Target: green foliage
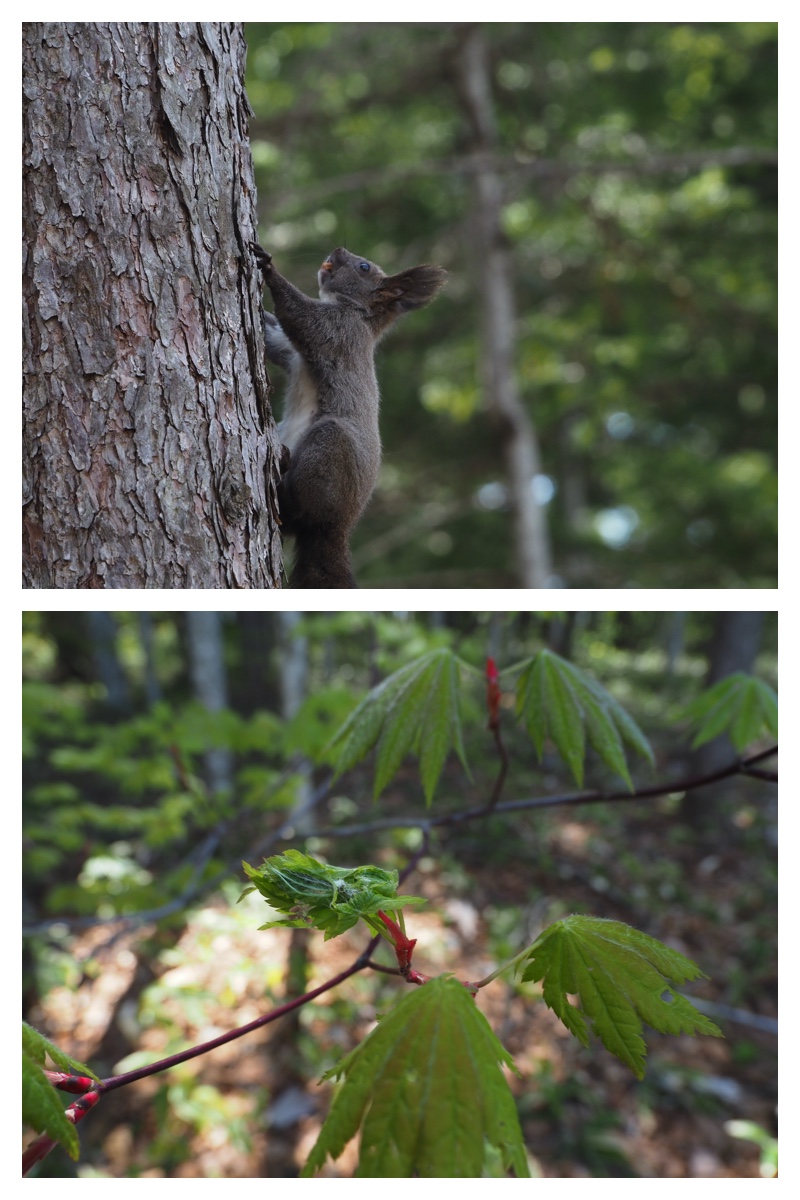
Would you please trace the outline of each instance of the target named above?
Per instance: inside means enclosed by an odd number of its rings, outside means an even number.
[[[631,735],[620,701],[660,732],[666,716],[665,693],[692,695],[702,677],[713,614],[688,614],[682,651],[665,677],[664,614],[611,612],[567,622],[562,614],[447,613],[442,629],[425,614],[305,616],[302,634],[308,639],[309,699],[289,723],[257,710],[261,677],[248,695],[250,717],[210,718],[185,701],[185,663],[176,665],[178,685],[156,707],[133,715],[110,714],[86,678],[77,688],[54,647],[51,668],[58,683],[29,688],[25,807],[26,881],[33,883],[27,911],[37,919],[91,913],[104,917],[165,903],[195,880],[195,847],[221,822],[227,832],[205,875],[216,882],[236,848],[263,836],[262,812],[275,830],[297,799],[290,755],[317,756],[357,701],[369,672],[394,673],[346,722],[347,738],[334,744],[337,755],[360,736],[374,698],[382,723],[371,744],[385,743],[384,782],[397,767],[397,745],[421,757],[433,707],[452,710],[427,758],[438,768],[427,795],[458,803],[449,774],[442,779],[444,754],[469,742],[471,764],[485,777],[497,770],[496,753],[486,726],[480,663],[489,642],[500,661],[517,661],[519,728],[505,728],[515,763],[529,733],[540,755],[548,739],[581,780],[590,746],[629,783],[630,747],[648,752],[641,732]],[[465,1104],[488,1090],[475,1082],[471,1031],[442,1029],[416,1078],[421,1041],[435,1022],[412,1005],[435,1005],[436,980],[409,991],[410,1009],[392,1009],[376,1031],[387,1039],[362,1058],[363,1046],[341,1065],[349,1098],[319,1142],[317,1161],[337,1152],[342,1137],[363,1126],[365,1138],[360,1174],[391,1174],[395,1157],[408,1151],[417,1175],[449,1169],[413,1156],[425,1150],[428,1126],[445,1125],[445,1150],[455,1123],[470,1131],[470,1152],[478,1118],[489,1128],[499,1105],[486,1115],[436,1113],[448,1077]],[[642,1023],[660,1014],[695,1033],[714,1033],[684,1000],[685,1012],[664,981],[691,977],[642,947],[659,945],[630,929],[621,941],[612,922],[593,922],[603,933],[596,937],[589,919],[572,918],[547,931],[525,954],[525,981],[517,981],[517,1003],[530,1002],[538,990],[530,980],[544,978],[545,999],[585,1045],[592,1030],[635,1071],[643,1069]],[[166,928],[152,941],[156,979],[144,992],[138,1014],[142,1027],[158,1026],[163,1049],[137,1050],[118,1070],[130,1070],[187,1044],[187,1030],[217,1023],[220,1004],[228,1008],[233,1025],[244,995],[261,994],[264,1008],[284,1001],[285,981],[280,955],[265,963],[247,952],[238,967],[201,978],[170,968],[218,962],[221,935],[228,942],[259,921],[257,899],[230,911],[239,889],[230,881],[219,904],[187,914],[193,936],[175,947]],[[377,911],[423,901],[398,896],[398,874],[377,867],[335,868],[292,850],[247,871],[255,890],[277,909],[268,925],[319,928],[329,939],[362,919],[375,931]],[[611,806],[595,806],[587,832],[593,886],[608,878],[640,904],[688,903],[686,857],[660,842],[626,841],[631,829]],[[192,1152],[192,1131],[222,1127],[241,1146],[255,1117],[216,1093],[201,1076],[185,1084],[171,1071],[154,1103],[159,1134],[152,1146],[153,1161],[168,1172]],[[549,1143],[548,1161],[577,1157],[594,1173],[617,1172],[605,1085],[593,1096],[583,1072],[562,1082],[564,1119],[551,1107],[560,1129]],[[738,958],[727,974],[731,1002],[753,1002],[769,973],[770,884],[749,877],[724,919],[742,927]],[[340,1053],[328,1031],[360,1021],[375,995],[376,978],[363,973],[319,1008],[305,1007],[299,1048],[318,1076]],[[72,930],[54,923],[50,933],[29,939],[35,987],[43,998],[53,986],[79,987],[82,978],[104,968],[99,960],[75,965]],[[61,1111],[69,1102],[45,1081],[40,1044],[24,1065],[26,1118],[74,1151],[77,1135]],[[525,902],[512,872],[510,889],[480,912],[492,933],[491,955],[499,962],[515,953],[523,910],[504,907]],[[421,835],[417,829],[355,838],[340,859],[359,864],[390,850],[417,850]],[[236,794],[216,801],[202,783],[205,749],[212,744],[232,749]],[[513,868],[504,815],[475,828],[474,842],[484,867]],[[516,1143],[478,1130],[475,1143],[484,1147],[475,1175],[523,1170]],[[455,895],[470,888],[470,872],[443,844],[436,850],[438,886]],[[614,700],[587,675],[547,650],[528,661],[531,646],[546,642],[570,646],[570,656],[593,667],[614,691]],[[455,1000],[442,1005],[442,1026],[480,1017],[466,989],[451,980]],[[774,727],[774,695],[762,685],[758,700],[741,703],[761,720],[760,732]],[[331,797],[328,820],[346,823],[358,812],[358,780],[353,794]],[[545,823],[535,834],[544,875],[554,874],[557,846]],[[228,649],[246,657],[249,631],[230,623]],[[529,764],[516,778],[517,794],[528,794],[535,759],[528,749]],[[702,902],[712,922],[722,918],[710,891]],[[754,847],[762,844],[761,815],[749,832]],[[391,1115],[401,1123],[400,1150],[392,1142]],[[555,900],[546,921],[572,910]],[[83,1067],[55,1051],[54,1060],[75,1070]],[[418,721],[413,703],[434,705]],[[495,1043],[493,1065],[509,1062]],[[668,752],[675,735],[666,730],[661,748]],[[243,701],[232,673],[231,700]],[[438,648],[445,637],[461,657]],[[399,981],[380,976],[387,993]],[[407,1012],[413,1028],[402,1046]]]
[[[403,998],[361,1045],[323,1077],[345,1078],[302,1174],[309,1177],[323,1166],[328,1156],[336,1160],[349,1140],[362,1128],[358,1177],[481,1177],[491,1147],[500,1152],[505,1171],[528,1177],[529,1172],[514,1100],[500,1064],[515,1069],[510,1057],[495,1036],[467,989],[450,976],[433,979]]]
[[[760,1148],[760,1173],[763,1178],[771,1178],[777,1176],[778,1166],[778,1141],[774,1138],[763,1128],[753,1121],[745,1120],[730,1120],[725,1123],[725,1130],[730,1136],[753,1142]]]
[[[410,753],[418,757],[426,803],[430,804],[448,752],[454,749],[468,772],[461,727],[459,661],[450,649],[442,648],[426,654],[395,672],[370,692],[335,735],[329,747],[333,753],[337,777],[364,758],[371,748],[377,746],[375,770],[374,797],[379,795],[396,773],[405,756]]]
[[[741,752],[765,732],[777,738],[778,730],[778,713],[777,694],[769,685],[743,672],[734,672],[705,691],[683,710],[683,716],[689,718],[697,730],[693,743],[695,748],[727,732],[737,752]]]
[[[45,1133],[63,1146],[75,1161],[79,1155],[79,1142],[76,1128],[65,1116],[65,1094],[54,1088],[45,1075],[43,1069],[47,1056],[58,1067],[67,1072],[97,1078],[90,1068],[67,1055],[31,1026],[23,1021],[22,1031],[22,1119],[24,1124],[38,1133]]]
[[[454,748],[468,771],[462,733],[459,660],[450,649],[437,649],[401,668],[372,690],[350,715],[330,743],[337,777],[366,756],[370,749],[377,746],[374,792],[376,798],[395,774],[407,753],[418,754],[426,802],[430,804],[449,749]],[[646,737],[620,704],[595,680],[556,654],[544,648],[525,665],[517,684],[517,709],[541,758],[546,738],[551,738],[581,787],[587,739],[610,768],[633,787],[626,761],[625,744],[652,763],[653,755]]]
[[[517,684],[517,712],[524,722],[541,761],[546,738],[551,738],[561,756],[569,767],[579,787],[583,785],[584,765],[587,738],[609,768],[622,777],[632,790],[633,786],[627,766],[624,743],[652,763],[653,755],[649,744],[638,726],[617,701],[599,684],[574,665],[551,651],[543,649],[533,657],[523,670]]]
[[[503,232],[512,245],[518,310],[516,352],[522,401],[537,426],[545,474],[556,486],[547,510],[557,571],[571,587],[774,587],[776,578],[777,253],[776,169],[756,156],[777,146],[777,27],[776,23],[590,22],[572,23],[486,23],[500,159],[504,162]],[[451,270],[453,282],[441,300],[398,329],[382,350],[384,473],[353,543],[360,578],[377,587],[519,586],[502,448],[476,387],[482,286],[470,244],[458,236],[474,205],[473,182],[458,162],[464,151],[465,110],[441,63],[456,55],[461,32],[451,24],[248,24],[248,93],[257,113],[252,140],[259,188],[271,201],[262,218],[283,272],[310,293],[316,264],[336,244],[349,244],[392,271],[404,263],[410,246]],[[708,159],[740,146],[757,151],[750,163],[725,166]],[[401,536],[418,517],[416,536]]]
[[[353,690],[342,682],[338,682],[334,685],[315,687],[303,700],[294,716],[288,721],[282,732],[282,745],[286,755],[299,754],[314,759],[321,758],[331,738],[331,732],[339,727],[351,710],[353,702]]]
[[[279,926],[294,928],[316,928],[325,932],[325,940],[341,935],[363,918],[377,932],[382,932],[382,926],[372,919],[380,910],[397,911],[405,906],[425,904],[425,899],[397,895],[398,873],[371,866],[351,869],[332,867],[294,849],[266,860],[260,868],[254,868],[245,862],[242,866],[254,885],[245,889],[240,899],[256,889],[276,911],[288,914],[285,918],[265,923],[263,929]]]
[[[605,1047],[633,1071],[637,1078],[643,1078],[646,1049],[641,1033],[643,1020],[658,1032],[723,1036],[719,1028],[671,987],[705,975],[693,962],[640,931],[617,921],[572,915],[557,922],[544,931],[519,963],[523,981],[543,981],[543,995],[546,1003],[585,1047],[590,1045],[586,1017]],[[568,995],[580,996],[581,1010],[568,1003]]]

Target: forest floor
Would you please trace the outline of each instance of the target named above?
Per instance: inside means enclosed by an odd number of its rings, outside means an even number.
[[[556,810],[516,816],[513,828],[497,819],[490,829],[465,828],[448,839],[446,851],[423,859],[405,890],[428,897],[430,908],[406,916],[410,935],[418,938],[414,965],[428,975],[450,970],[461,979],[478,979],[528,943],[556,917],[576,911],[632,923],[693,959],[709,977],[683,991],[734,1012],[709,1011],[726,1038],[661,1036],[646,1030],[648,1072],[640,1083],[596,1041],[584,1049],[544,1005],[538,985],[498,981],[480,992],[478,1003],[523,1076],[510,1076],[533,1172],[545,1177],[759,1177],[761,1154],[756,1142],[732,1135],[731,1121],[751,1122],[767,1136],[775,1136],[777,1084],[776,834],[771,787],[743,779],[728,783],[716,799],[717,826],[702,833],[676,820],[677,797],[645,805]],[[321,1074],[365,1036],[405,984],[393,976],[366,970],[287,1018],[182,1066],[111,1094],[80,1126],[82,1156],[77,1173],[97,1177],[289,1177],[297,1175],[316,1139],[331,1098],[332,1084],[317,1084]],[[191,913],[177,943],[171,933],[125,934],[108,943],[113,924],[76,937],[73,957],[86,965],[76,985],[54,987],[28,1018],[65,1050],[107,1074],[159,1058],[249,1021],[285,999],[290,945],[296,970],[305,964],[307,987],[316,986],[350,965],[368,940],[356,930],[325,944],[320,935],[256,929],[264,919],[263,901],[252,896],[235,908],[235,889]],[[323,1174],[349,1178],[358,1162],[355,1141]],[[356,862],[351,849],[331,843],[322,848],[332,862]],[[58,1150],[47,1173],[74,1169]],[[377,957],[391,966],[390,949],[381,947]],[[395,853],[388,842],[376,861]]]

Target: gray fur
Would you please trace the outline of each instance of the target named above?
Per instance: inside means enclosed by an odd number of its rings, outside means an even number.
[[[379,474],[381,452],[378,421],[379,393],[373,354],[378,340],[404,312],[425,306],[445,283],[446,271],[426,264],[388,277],[378,266],[342,248],[336,248],[318,271],[319,301],[306,296],[274,270],[269,254],[253,243],[253,249],[273,299],[275,315],[264,313],[264,333],[268,358],[288,372],[288,387],[279,434],[291,457],[278,490],[283,531],[296,538],[295,564],[289,586],[296,588],[356,588],[351,566],[349,536],[369,501]]]

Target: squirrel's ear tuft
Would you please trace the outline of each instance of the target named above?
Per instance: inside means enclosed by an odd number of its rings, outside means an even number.
[[[394,304],[403,311],[409,311],[423,307],[431,301],[446,283],[447,273],[443,268],[428,264],[424,264],[383,279],[377,291],[377,299],[385,303]]]

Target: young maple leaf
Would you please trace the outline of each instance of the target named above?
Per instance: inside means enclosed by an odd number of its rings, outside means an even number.
[[[253,884],[242,892],[242,896],[257,889],[270,905],[285,916],[265,924],[261,929],[277,926],[315,928],[324,931],[326,940],[345,932],[363,918],[371,928],[375,928],[375,914],[382,909],[398,910],[403,907],[426,903],[422,898],[397,895],[398,873],[373,866],[342,868],[330,866],[292,848],[282,854],[266,859],[259,869],[243,862],[243,867]]]
[[[516,1067],[463,985],[450,976],[440,976],[405,996],[354,1051],[322,1078],[345,1078],[301,1175],[314,1175],[329,1157],[335,1159],[361,1127],[359,1177],[481,1177],[488,1150],[497,1152],[504,1174],[530,1175],[514,1099],[500,1066]]]

